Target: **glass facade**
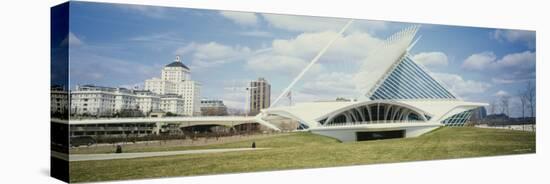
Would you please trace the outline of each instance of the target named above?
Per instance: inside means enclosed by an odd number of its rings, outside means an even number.
[[[468,110],[454,115],[442,121],[442,125],[443,124],[446,126],[464,126],[464,125],[470,118],[474,110]]]
[[[438,82],[434,79],[424,70],[413,61],[409,56],[405,56],[376,90],[370,97],[373,100],[398,99],[456,99],[456,97]]]

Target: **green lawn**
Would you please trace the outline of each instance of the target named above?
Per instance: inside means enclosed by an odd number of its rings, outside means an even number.
[[[460,128],[452,128],[444,127],[417,138],[412,138],[342,143],[334,139],[309,133],[294,133],[286,135],[256,140],[257,147],[273,148],[267,150],[187,155],[101,161],[83,161],[70,163],[71,182],[99,181],[174,176],[181,176],[274,170],[339,166],[409,161],[471,157],[531,153],[535,153],[535,133],[508,130],[473,128],[466,127]],[[250,147],[250,141],[206,146],[200,148],[243,147]],[[184,147],[170,149],[190,149]]]

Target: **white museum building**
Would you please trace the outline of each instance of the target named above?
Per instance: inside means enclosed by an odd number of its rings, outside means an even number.
[[[413,26],[395,34],[383,42],[375,53],[365,59],[362,63],[359,72],[354,75],[356,87],[362,94],[357,100],[349,101],[312,102],[300,103],[290,106],[273,106],[263,110],[256,116],[256,120],[262,124],[274,123],[282,119],[292,119],[299,123],[301,129],[308,130],[314,133],[332,137],[344,141],[356,141],[389,138],[414,137],[418,136],[442,126],[464,126],[471,116],[474,110],[487,105],[486,103],[468,102],[463,100],[446,87],[443,83],[434,78],[427,69],[413,60],[409,52],[418,39],[412,42],[418,30],[418,26]]]

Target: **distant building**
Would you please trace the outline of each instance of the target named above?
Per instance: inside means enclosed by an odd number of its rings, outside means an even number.
[[[69,106],[69,99],[68,92],[63,86],[59,86],[55,85],[51,86],[50,97],[51,97],[50,101],[51,103],[50,105],[51,111],[50,111],[52,115],[56,115],[56,117],[64,117],[68,114]]]
[[[71,109],[70,111],[72,115],[82,115],[102,117],[120,116],[122,114],[127,114],[130,116],[137,116],[136,112],[141,112],[142,116],[147,116],[151,111],[160,110],[178,115],[184,115],[184,100],[178,95],[158,95],[146,90],[132,90],[124,88],[117,88],[88,85],[84,85],[82,86],[77,86],[76,89],[70,92],[71,98]]]
[[[228,114],[227,109],[222,100],[206,99],[202,99],[201,102],[201,114],[205,116],[223,116]]]
[[[181,61],[179,56],[177,56],[175,61],[167,65],[162,69],[161,78],[155,78],[149,79],[145,81],[145,89],[157,94],[163,95],[170,94],[175,94],[179,95],[183,98],[184,102],[184,114],[190,116],[196,115],[200,115],[200,83],[199,83],[190,79],[190,69],[185,65]]]
[[[250,82],[249,93],[250,91],[250,103],[249,101],[250,109],[250,114],[255,114],[259,113],[261,109],[264,109],[269,107],[270,106],[270,102],[271,86],[268,82],[268,81],[263,78],[259,78],[258,80]]]
[[[486,108],[485,107],[481,107],[472,111],[472,115],[470,119],[473,122],[477,123],[481,123],[487,116]]]

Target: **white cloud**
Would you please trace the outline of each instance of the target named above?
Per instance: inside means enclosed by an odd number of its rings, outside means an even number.
[[[508,54],[501,58],[497,60],[496,55],[492,52],[485,52],[474,54],[468,57],[464,62],[462,66],[463,68],[473,70],[503,69],[512,69],[517,70],[518,68],[523,69],[530,69],[535,67],[536,57],[535,52],[528,51],[524,51],[524,52]]]
[[[535,66],[536,56],[537,55],[533,52],[529,51],[523,51],[525,52],[518,53],[514,53],[506,55],[501,59],[495,62],[496,66],[502,68],[514,68],[518,67],[523,68],[530,68]]]
[[[323,73],[317,76],[314,80],[310,81],[306,81],[301,87],[300,92],[304,94],[314,95],[319,99],[333,99],[337,97],[345,97],[352,98],[357,96],[358,92],[356,91],[355,84],[353,78],[353,74],[338,72],[331,72],[327,73]]]
[[[413,59],[419,63],[425,66],[444,66],[448,65],[448,59],[446,54],[441,52],[423,52],[413,56]]]
[[[180,44],[184,42],[185,40],[181,38],[179,38],[177,34],[173,33],[155,33],[153,34],[137,36],[133,37],[129,39],[130,41],[145,42],[156,42],[174,44]]]
[[[486,92],[486,90],[490,88],[492,86],[490,84],[483,82],[471,80],[467,80],[463,79],[460,75],[444,73],[433,73],[434,77],[440,80],[447,86],[451,89],[448,89],[456,93],[461,96],[471,94],[481,93]]]
[[[83,45],[84,43],[81,39],[77,37],[74,33],[70,32],[69,33],[66,38],[62,40],[60,44],[62,46],[66,46],[68,43],[69,47],[78,47]]]
[[[246,67],[251,70],[266,71],[272,71],[289,73],[297,73],[303,69],[310,61],[329,41],[335,37],[339,37],[321,58],[317,65],[316,64],[308,74],[317,72],[323,69],[322,65],[334,62],[341,62],[345,65],[355,64],[366,57],[381,41],[381,40],[371,36],[367,33],[360,33],[358,32],[344,36],[340,36],[335,32],[329,31],[324,32],[310,33],[303,33],[291,39],[277,39],[272,42],[271,49],[261,54],[258,54],[248,59]]]
[[[273,27],[285,30],[294,31],[304,31],[309,32],[331,30],[338,30],[346,23],[346,19],[327,18],[323,17],[303,16],[290,15],[272,14],[262,14],[263,18]]]
[[[236,46],[227,46],[216,42],[202,43],[194,43],[194,42],[182,47],[178,48],[175,52],[175,54],[184,55],[189,55],[192,59],[191,63],[192,63],[193,68],[212,67],[218,66],[227,63],[241,59],[246,58],[252,52],[250,48],[246,47]]]
[[[498,97],[506,96],[510,96],[511,95],[507,92],[503,90],[498,90],[500,91],[497,91],[494,95]]]
[[[167,17],[165,8],[164,7],[152,6],[140,5],[120,4],[119,7],[127,11],[131,11],[136,12],[143,15],[153,18],[165,18]]]
[[[487,69],[490,65],[492,63],[496,60],[496,55],[492,52],[484,52],[480,53],[477,53],[470,56],[465,60],[462,66],[463,68],[473,70],[480,70]]]
[[[154,67],[134,61],[93,54],[79,50],[73,50],[70,55],[75,58],[71,60],[70,72],[72,77],[70,81],[77,81],[81,84],[91,84],[104,85],[109,83],[116,79],[117,84],[111,84],[116,86],[120,85],[140,83],[147,79],[157,75],[160,70],[160,67]]]
[[[356,33],[340,36],[335,32],[331,31],[324,31],[326,32],[308,33],[303,33],[292,39],[286,40],[275,40],[272,42],[272,46],[275,53],[289,55],[303,58],[308,60],[312,58],[333,38],[338,37],[337,39],[326,52],[322,59],[341,61],[358,61],[363,59],[382,41],[379,39],[374,37],[367,33]]]
[[[252,26],[257,24],[258,22],[258,18],[256,14],[254,13],[245,12],[225,11],[220,11],[220,15],[238,24],[248,26]]]
[[[530,48],[534,48],[536,40],[536,35],[534,31],[511,30],[497,30],[492,33],[492,37],[497,40],[501,41],[514,42],[523,42],[529,46]]]
[[[522,82],[526,82],[532,79],[516,79],[518,78],[509,79],[497,77],[493,77],[492,79],[491,77],[491,81],[498,84],[509,84]]]
[[[287,74],[293,74],[297,73],[303,69],[308,63],[308,62],[299,58],[295,57],[280,55],[265,54],[254,57],[250,58],[247,62],[246,68],[258,72],[268,72],[272,71],[283,72]]]
[[[350,19],[334,18],[325,17],[303,16],[292,15],[270,14],[261,14],[264,19],[270,25],[276,28],[289,31],[302,32],[308,32],[331,31],[339,31]],[[382,21],[360,20],[356,20],[350,27],[348,32],[353,32],[357,31],[364,32],[368,32],[372,33],[376,31],[385,29],[388,27],[386,22]]]
[[[273,36],[270,32],[262,31],[247,31],[245,32],[240,32],[239,34],[244,36],[261,37],[273,37]]]
[[[77,46],[79,46],[83,44],[83,41],[80,39],[75,35],[71,32],[69,32],[69,43],[70,47]]]

